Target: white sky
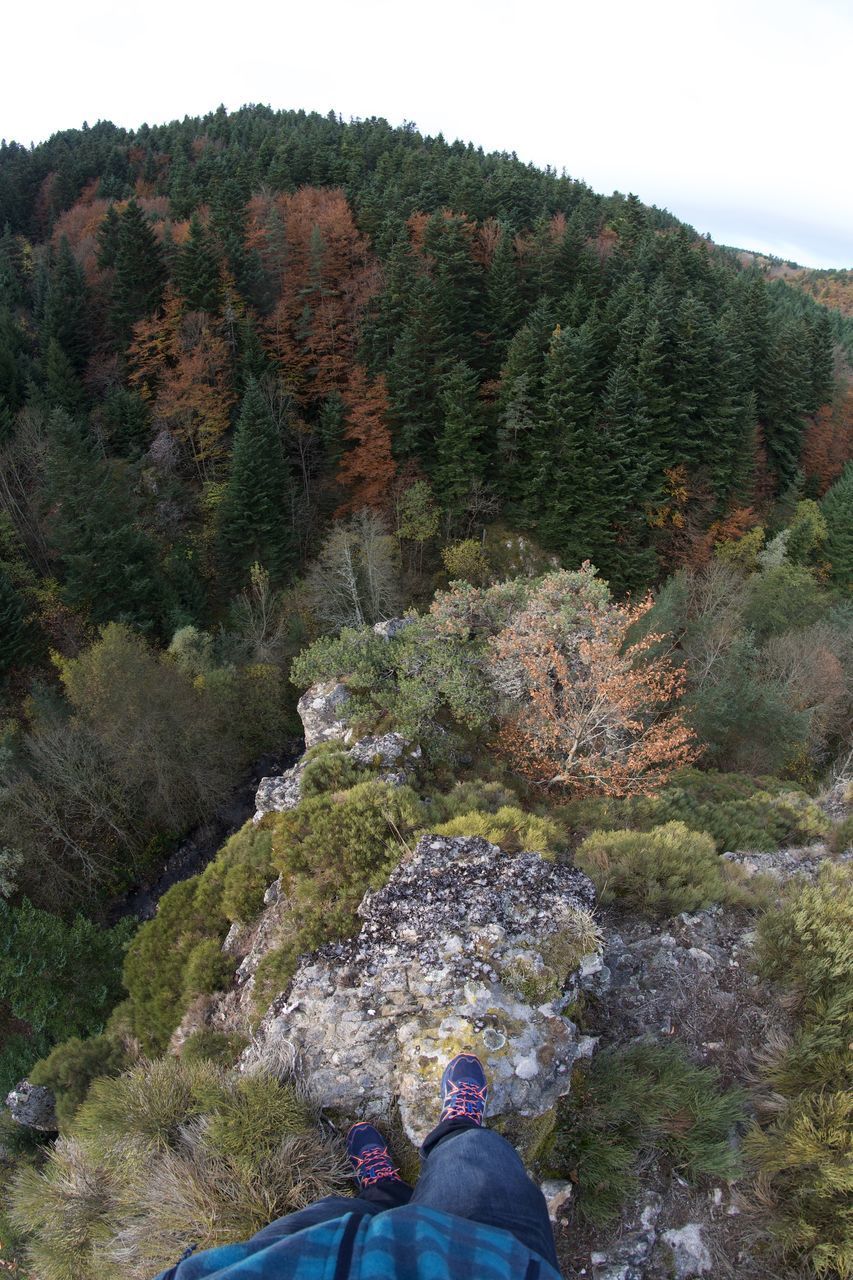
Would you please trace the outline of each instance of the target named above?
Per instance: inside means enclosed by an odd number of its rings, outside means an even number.
[[[28,4],[7,5],[0,24],[4,50],[0,83],[0,136],[26,143],[100,117],[130,127],[252,102],[414,122],[423,131],[508,151],[585,179],[596,191],[633,190],[645,201],[663,206],[721,242],[771,252],[813,266],[853,267],[853,170],[850,163],[850,75],[853,64],[853,2],[846,0],[496,0],[429,0],[417,6],[401,0],[326,0],[322,3],[260,0],[124,0],[37,0]]]

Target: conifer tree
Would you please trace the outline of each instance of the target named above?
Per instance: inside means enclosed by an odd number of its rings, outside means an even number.
[[[502,361],[509,343],[518,326],[522,313],[522,304],[518,281],[518,271],[510,232],[506,225],[502,227],[486,280],[486,319],[493,346],[492,359],[495,367]]]
[[[244,396],[236,429],[229,479],[218,513],[217,550],[222,579],[229,589],[236,590],[246,583],[252,563],[259,563],[268,571],[274,585],[280,584],[286,577],[294,562],[294,536],[291,520],[291,480],[278,430],[257,382],[251,380]]]
[[[45,495],[49,544],[60,565],[64,593],[69,603],[87,610],[95,623],[123,620],[149,630],[159,623],[162,605],[160,583],[154,543],[137,524],[131,490],[120,469],[100,458],[86,430],[59,408],[50,417]]]
[[[152,311],[161,300],[166,279],[166,270],[161,246],[147,218],[135,200],[131,200],[120,218],[115,243],[115,272],[110,320],[113,333],[119,346],[123,348],[129,338],[134,324]]]
[[[222,290],[218,257],[208,235],[197,214],[193,214],[190,220],[188,241],[178,250],[175,264],[174,279],[179,292],[190,309],[218,312],[222,303]]]
[[[482,443],[483,423],[477,375],[466,363],[460,361],[455,363],[442,380],[439,397],[443,415],[443,423],[436,445],[436,458],[432,471],[435,491],[441,506],[453,520],[458,520],[464,513],[472,482],[481,477],[483,465]]]
[[[51,338],[48,343],[43,365],[46,401],[49,408],[58,407],[73,415],[82,409],[84,401],[84,391],[73,366],[64,349],[55,338]]]
[[[27,611],[23,599],[6,572],[0,566],[0,685],[14,669],[34,659],[38,653],[37,633],[27,618]]]
[[[842,475],[828,491],[821,502],[821,509],[827,525],[827,536],[822,553],[830,565],[830,576],[832,583],[846,593],[853,591],[853,463],[848,463]]]
[[[88,292],[82,270],[73,255],[67,238],[62,236],[55,261],[50,270],[47,292],[44,301],[40,330],[43,345],[53,339],[57,342],[77,373],[83,370],[91,348],[91,324]]]

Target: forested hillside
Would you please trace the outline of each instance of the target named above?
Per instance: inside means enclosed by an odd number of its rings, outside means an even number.
[[[851,841],[844,802],[821,808],[812,798],[849,770],[853,708],[853,321],[631,195],[598,196],[580,181],[379,120],[354,122],[259,107],[126,132],[107,123],[55,135],[45,145],[0,145],[0,1098],[25,1073],[51,1086],[64,1132],[98,1078],[165,1051],[182,1023],[233,980],[235,959],[222,949],[267,904],[266,887],[278,874],[292,895],[292,910],[261,960],[257,998],[277,999],[315,947],[349,937],[365,890],[385,884],[402,853],[425,829],[570,863],[575,854],[607,902],[662,918],[696,908],[712,912],[707,926],[724,954],[720,912],[771,909],[765,971],[781,979],[783,944],[772,931],[797,910],[741,883],[716,855],[820,840],[823,858],[840,857]],[[208,822],[264,753],[298,751],[296,699],[310,684],[339,681],[365,742],[405,741],[412,771],[391,782],[365,760],[322,743],[297,766],[301,789],[256,827],[247,824],[197,876],[170,881],[156,918],[137,929],[125,897],[139,884],[150,888],[187,833]],[[839,968],[793,1035],[827,1036],[826,1053],[808,1042],[779,1090],[807,1109],[842,1086],[848,969]],[[18,1136],[14,1152],[33,1198],[18,1198],[15,1249],[32,1237],[45,1276],[90,1276],[89,1250],[125,1227],[98,1221],[67,1256],[40,1206],[43,1150]],[[821,1272],[815,1240],[834,1219],[841,1192],[835,1184],[812,1204],[809,1160],[791,1177],[806,1204],[786,1256],[811,1259],[817,1273],[844,1275],[845,1234]],[[231,1065],[246,1042],[247,1015],[228,1035],[199,1024],[193,1050]],[[850,878],[813,890],[842,952]],[[148,1080],[171,1090],[172,1066],[100,1082],[107,1111],[112,1089],[138,1089],[144,1111]],[[211,1114],[233,1117],[245,1103],[190,1065]],[[676,1053],[638,1063],[641,1072],[670,1071],[689,1094],[692,1075]],[[741,1102],[720,1104],[712,1155]],[[88,1141],[120,1122],[88,1115]],[[555,1001],[573,966],[549,971]],[[813,1139],[834,1150],[834,1118]],[[785,1199],[768,1154],[765,1183]],[[296,1174],[279,1169],[290,1205]]]

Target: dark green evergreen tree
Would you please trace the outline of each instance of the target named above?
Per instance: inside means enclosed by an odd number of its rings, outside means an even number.
[[[28,619],[28,612],[23,598],[6,572],[0,566],[0,686],[13,671],[40,656],[38,630]]]
[[[459,521],[464,514],[472,483],[483,476],[483,418],[477,374],[467,365],[459,360],[442,379],[439,396],[443,417],[442,427],[436,445],[435,461],[430,472],[439,504],[453,521]]]
[[[64,594],[69,603],[87,611],[94,622],[125,621],[149,631],[158,625],[162,607],[160,578],[155,545],[138,524],[132,490],[121,468],[102,459],[85,429],[60,408],[50,416],[45,496],[48,543],[58,562]]]
[[[287,577],[295,561],[295,540],[291,517],[291,479],[278,431],[257,383],[253,380],[247,387],[237,424],[229,479],[219,510],[217,551],[221,580],[231,592],[246,584],[252,563],[258,562],[268,571],[274,584],[281,584]]]
[[[833,584],[847,594],[853,591],[853,463],[848,463],[842,475],[827,492],[820,505],[827,524],[827,537],[823,550],[823,555],[830,565],[830,578]]]
[[[155,309],[161,300],[166,279],[166,271],[162,248],[147,218],[135,200],[131,200],[119,221],[114,260],[115,267],[110,318],[111,329],[120,348],[126,345],[135,323]]]
[[[52,340],[56,341],[77,373],[82,372],[91,349],[92,326],[88,291],[82,269],[74,257],[67,239],[63,236],[49,274],[49,279],[40,324],[40,334],[43,347]]]
[[[193,214],[189,227],[189,237],[186,243],[178,250],[174,270],[174,280],[180,293],[191,310],[218,312],[222,304],[222,291],[219,260],[212,243],[198,216]]]

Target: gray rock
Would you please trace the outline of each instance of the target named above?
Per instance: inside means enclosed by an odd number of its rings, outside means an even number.
[[[392,618],[375,623],[372,630],[378,635],[387,640],[392,639],[412,623],[412,619],[406,618]]]
[[[345,685],[335,680],[314,684],[299,700],[297,708],[304,727],[306,751],[319,743],[334,739],[346,739],[350,732],[344,711],[349,695]]]
[[[567,1206],[572,1194],[572,1183],[567,1180],[550,1179],[541,1183],[540,1188],[545,1199],[551,1221],[557,1223],[562,1215],[563,1209]]]
[[[578,911],[588,912],[595,900],[592,885],[580,871],[528,853],[511,856],[480,838],[423,836],[410,859],[400,865],[383,888],[365,898],[360,909],[364,922],[358,938],[326,947],[302,963],[288,992],[271,1006],[244,1058],[245,1069],[275,1057],[282,1040],[294,1046],[318,1102],[352,1115],[383,1116],[397,1098],[404,1127],[412,1141],[421,1142],[436,1120],[439,1079],[446,1060],[467,1047],[482,1055],[491,1079],[490,1113],[540,1117],[569,1089],[571,1070],[580,1048],[576,1027],[549,1005],[533,1006],[502,977],[524,955],[534,973],[551,939],[578,927]]]
[[[409,781],[411,770],[422,754],[420,746],[414,746],[399,733],[391,732],[382,735],[368,736],[356,742],[347,752],[351,759],[362,768],[375,770],[375,776],[391,785],[400,786]],[[279,777],[267,777],[262,779],[256,795],[256,810],[253,820],[256,825],[267,812],[284,812],[295,807],[301,799],[302,778],[306,768],[305,756]]]
[[[690,1223],[681,1228],[668,1230],[662,1233],[662,1239],[672,1251],[675,1280],[693,1280],[711,1271],[713,1265],[711,1255],[703,1239],[701,1224]]]
[[[45,1086],[33,1085],[22,1079],[6,1097],[5,1103],[14,1121],[22,1126],[44,1132],[54,1132],[59,1129],[55,1111],[55,1099],[51,1090]]]

